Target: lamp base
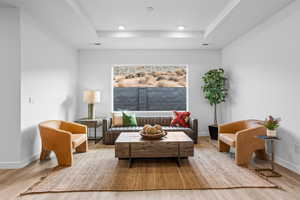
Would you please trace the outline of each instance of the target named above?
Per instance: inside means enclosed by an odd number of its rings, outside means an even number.
[[[88,119],[95,119],[95,108],[94,104],[88,104]]]

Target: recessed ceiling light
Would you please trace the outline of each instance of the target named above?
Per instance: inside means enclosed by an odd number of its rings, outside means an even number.
[[[150,12],[154,11],[154,8],[151,6],[147,6],[149,7],[146,7],[146,9],[149,13]]]
[[[118,30],[125,30],[125,27],[123,25],[119,25],[118,28]]]
[[[181,25],[176,28],[181,31],[185,29],[185,27]]]
[[[94,45],[99,46],[102,44],[99,42],[95,42]]]

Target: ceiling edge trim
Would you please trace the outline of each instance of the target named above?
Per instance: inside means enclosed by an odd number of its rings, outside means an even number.
[[[92,33],[93,31],[94,39],[95,40],[99,39],[98,38],[98,37],[95,25],[93,24],[91,20],[88,16],[84,11],[80,5],[74,0],[65,0],[67,4],[71,7],[74,12],[90,30]]]
[[[234,9],[235,8],[240,4],[241,0],[232,0],[232,1],[227,4],[227,5],[215,19],[210,23],[206,29],[204,34],[204,38],[207,38],[217,27]]]

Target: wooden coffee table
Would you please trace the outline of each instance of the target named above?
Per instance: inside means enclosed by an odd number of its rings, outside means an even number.
[[[194,155],[194,144],[192,139],[183,132],[168,132],[168,135],[160,139],[156,140],[146,140],[142,138],[138,132],[122,132],[119,136],[115,142],[115,157],[122,159],[129,159],[129,167],[131,167],[133,159],[138,158],[176,158],[178,166],[182,165],[181,164],[181,158],[186,158]]]

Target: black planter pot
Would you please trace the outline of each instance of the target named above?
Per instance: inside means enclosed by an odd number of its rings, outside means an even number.
[[[212,140],[218,140],[218,125],[210,125],[208,126],[210,137]]]

